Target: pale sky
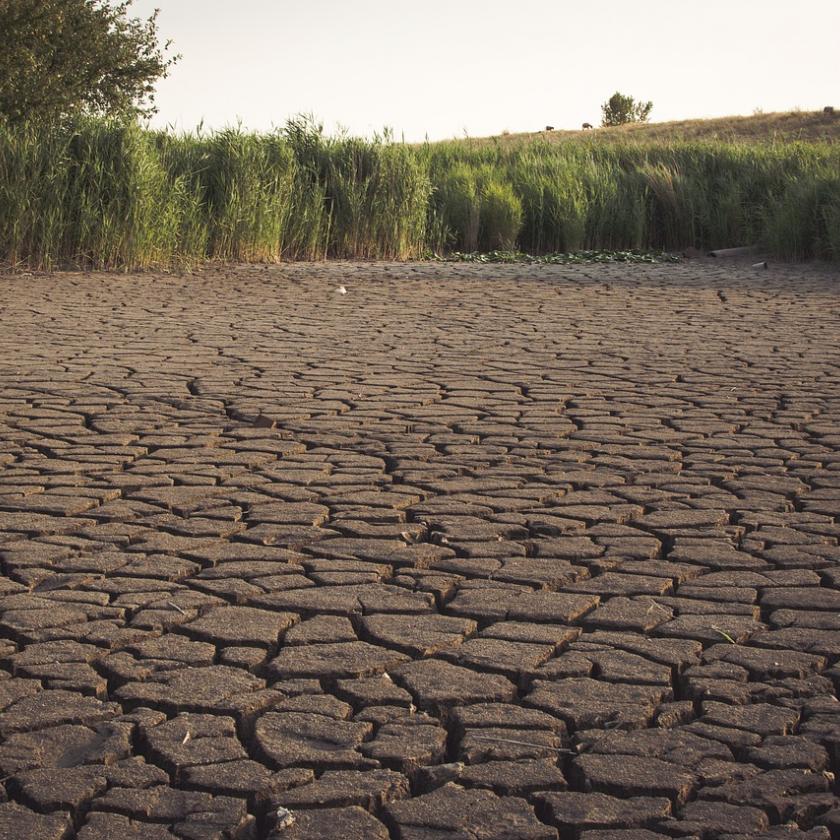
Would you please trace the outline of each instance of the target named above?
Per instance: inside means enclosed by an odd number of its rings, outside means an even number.
[[[652,121],[707,117],[840,106],[840,2],[836,0],[476,0],[135,0],[131,14],[145,17],[160,7],[159,34],[184,56],[158,88],[156,126],[192,130],[201,120],[208,129],[240,123],[247,129],[267,130],[300,113],[313,113],[331,133],[338,126],[367,137],[387,127],[409,141],[541,130],[547,125],[578,129],[583,121],[599,123],[600,105],[616,90],[653,103]]]

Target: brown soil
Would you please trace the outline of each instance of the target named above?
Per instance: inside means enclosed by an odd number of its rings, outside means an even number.
[[[0,277],[0,709],[0,837],[78,838],[557,838],[663,840],[668,836],[826,838],[840,826],[835,784],[840,727],[837,697],[840,648],[840,365],[837,272],[815,266],[772,266],[764,272],[718,260],[660,266],[495,266],[379,263],[216,267],[186,277],[70,274]]]

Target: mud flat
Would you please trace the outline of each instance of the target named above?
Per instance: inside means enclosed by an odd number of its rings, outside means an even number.
[[[840,275],[820,266],[750,267],[700,261],[678,265],[525,266],[351,263],[213,267],[189,276],[60,274],[0,277],[0,772],[0,836],[14,838],[314,838],[655,840],[661,837],[828,837],[840,828],[835,782],[840,742],[840,546]]]

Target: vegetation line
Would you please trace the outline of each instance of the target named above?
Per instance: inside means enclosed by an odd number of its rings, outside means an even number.
[[[517,251],[493,251],[486,253],[478,252],[464,253],[455,251],[445,256],[434,255],[423,255],[429,259],[446,262],[553,264],[600,263],[611,262],[645,263],[680,262],[681,256],[664,252],[631,250],[627,251],[593,250],[584,250],[567,253],[554,253],[535,255]]]
[[[431,253],[443,255],[518,251],[535,258],[586,251],[646,253],[696,247],[704,250],[757,243],[779,258],[840,260],[840,145],[824,143],[763,145],[714,142],[535,142],[517,144],[456,142],[409,146],[381,138],[326,137],[312,121],[293,120],[282,131],[260,135],[232,129],[210,134],[177,135],[144,130],[135,123],[88,118],[55,128],[19,124],[0,126],[0,264],[40,270],[62,267],[143,269],[180,267],[210,259],[257,261],[336,258],[406,259]]]

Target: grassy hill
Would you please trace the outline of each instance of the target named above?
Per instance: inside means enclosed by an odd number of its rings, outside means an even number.
[[[794,141],[840,143],[840,108],[832,114],[826,114],[821,111],[812,112],[796,111],[715,118],[639,124],[589,130],[559,130],[514,134],[502,134],[480,140],[516,143],[542,138],[551,143],[586,140],[593,142],[633,142],[710,141],[768,143],[785,143]]]

